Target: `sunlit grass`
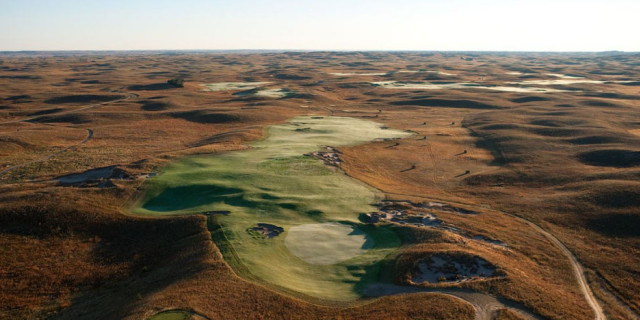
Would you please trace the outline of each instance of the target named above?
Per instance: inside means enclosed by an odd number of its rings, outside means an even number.
[[[377,280],[377,263],[401,243],[394,233],[384,228],[357,227],[359,214],[377,210],[373,205],[382,197],[378,191],[327,166],[321,161],[305,154],[318,150],[323,145],[340,146],[360,144],[380,138],[398,138],[411,135],[402,131],[385,129],[379,124],[354,118],[332,117],[298,117],[282,125],[269,127],[267,139],[252,144],[253,149],[216,156],[201,156],[189,157],[169,166],[159,176],[149,180],[146,193],[133,211],[140,214],[161,215],[190,214],[211,211],[231,211],[229,215],[217,219],[228,241],[245,270],[265,281],[273,283],[286,289],[323,299],[348,300],[359,298],[356,287],[364,282]],[[312,242],[306,242],[310,250],[321,254],[343,249],[340,244],[357,242],[366,234],[368,244],[353,254],[337,255],[343,258],[331,264],[316,264],[306,261],[291,253],[284,244],[289,229],[296,226],[320,224],[327,222],[338,222],[355,227],[353,235],[345,235],[344,242],[337,241],[320,248],[312,248]],[[262,238],[247,230],[257,223],[267,223],[283,227],[284,233],[272,239]],[[303,248],[296,246],[297,251],[305,250],[303,242]]]

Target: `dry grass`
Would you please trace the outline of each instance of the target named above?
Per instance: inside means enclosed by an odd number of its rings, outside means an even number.
[[[0,168],[26,164],[0,176],[0,318],[47,318],[138,319],[169,308],[192,309],[211,318],[395,318],[472,319],[471,305],[445,295],[423,294],[388,297],[347,308],[324,307],[281,295],[234,276],[211,241],[203,217],[142,218],[127,216],[124,204],[135,198],[143,180],[113,180],[113,188],[58,186],[52,178],[114,164],[133,176],[156,171],[183,154],[216,153],[245,148],[244,142],[262,138],[263,128],[300,114],[312,114],[360,117],[417,133],[400,141],[384,141],[340,150],[344,172],[385,192],[389,199],[418,201],[441,200],[482,211],[478,216],[434,211],[439,218],[470,236],[478,235],[508,243],[507,251],[438,229],[399,228],[407,244],[404,257],[432,252],[465,252],[485,258],[504,270],[506,279],[467,283],[468,287],[517,301],[552,319],[586,319],[592,315],[576,286],[567,258],[534,229],[500,212],[515,214],[537,223],[565,243],[586,267],[595,292],[612,319],[622,319],[640,310],[638,202],[640,170],[633,153],[639,151],[638,85],[581,84],[559,87],[581,91],[547,94],[525,94],[469,90],[393,90],[376,87],[362,81],[483,81],[483,85],[502,85],[506,81],[521,81],[520,76],[504,74],[512,71],[533,72],[546,79],[545,73],[579,74],[591,79],[626,80],[638,78],[637,56],[479,55],[467,62],[452,54],[325,53],[317,52],[301,54],[137,56],[133,55],[56,57],[0,56]],[[203,92],[199,83],[275,80],[274,86],[289,88],[300,95],[285,99],[234,96],[229,92]],[[455,76],[430,73],[395,73],[363,78],[330,76],[327,72],[368,73],[419,69],[444,71]],[[162,85],[175,76],[187,79],[183,89]],[[105,101],[131,93],[137,94],[121,101]],[[80,145],[89,128],[93,131],[92,139]],[[510,320],[514,315],[501,310],[498,317]],[[621,75],[602,75],[601,70]],[[612,156],[610,150],[623,150]]]

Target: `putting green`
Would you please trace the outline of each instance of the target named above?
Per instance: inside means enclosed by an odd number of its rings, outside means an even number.
[[[310,264],[319,265],[329,265],[341,262],[365,253],[365,251],[373,247],[374,242],[368,235],[358,228],[349,225],[338,223],[324,223],[320,224],[308,224],[291,227],[285,240],[285,245],[290,252],[304,261]]]
[[[377,210],[373,205],[382,197],[378,191],[327,166],[322,161],[305,154],[320,150],[322,145],[339,146],[361,144],[380,138],[399,138],[411,135],[406,132],[383,128],[379,123],[346,117],[307,117],[296,117],[287,123],[270,127],[266,139],[252,144],[252,149],[215,156],[198,156],[188,157],[169,166],[159,175],[148,180],[144,194],[133,209],[133,213],[151,215],[195,214],[210,211],[229,211],[230,215],[213,217],[214,238],[227,260],[240,274],[272,284],[289,292],[296,292],[326,300],[351,300],[359,298],[358,287],[379,279],[379,262],[401,244],[398,237],[386,228],[360,224],[357,215]],[[264,238],[251,229],[259,222],[282,227],[284,232],[272,238]]]

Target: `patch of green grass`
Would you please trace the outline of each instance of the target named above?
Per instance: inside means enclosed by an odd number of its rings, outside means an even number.
[[[379,262],[401,244],[398,238],[391,230],[359,224],[358,214],[377,210],[373,205],[383,196],[376,190],[335,170],[331,170],[320,160],[304,155],[320,149],[322,145],[339,146],[360,144],[379,138],[399,138],[410,134],[405,132],[381,128],[381,124],[353,118],[333,117],[298,117],[285,124],[270,127],[266,139],[253,144],[252,149],[215,156],[196,156],[186,158],[167,167],[162,174],[149,180],[146,191],[133,212],[140,214],[157,215],[192,214],[207,211],[231,211],[228,216],[217,216],[213,225],[214,239],[231,265],[243,275],[251,274],[250,278],[274,284],[279,287],[313,297],[331,300],[352,300],[360,297],[355,288],[359,284],[377,280]],[[310,264],[289,251],[284,243],[291,227],[331,222],[351,225],[374,244],[357,252],[355,256],[343,255],[349,259],[326,265]],[[256,237],[246,231],[257,223],[267,223],[285,228],[283,233],[271,239]],[[338,246],[327,246],[332,250],[341,250]]]
[[[161,312],[150,317],[148,320],[190,320],[191,316],[188,312],[176,310],[170,310],[172,311],[167,311]]]

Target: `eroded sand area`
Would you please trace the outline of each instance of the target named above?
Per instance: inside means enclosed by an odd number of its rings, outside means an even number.
[[[378,210],[373,205],[380,201],[381,195],[378,191],[327,166],[323,161],[308,155],[326,145],[337,146],[361,144],[377,139],[403,138],[411,134],[403,131],[388,129],[377,123],[348,117],[307,117],[296,117],[285,124],[269,127],[266,139],[252,144],[251,149],[214,156],[195,156],[186,158],[169,166],[159,175],[148,180],[145,193],[133,210],[134,213],[152,215],[192,214],[215,211],[230,211],[228,215],[210,216],[214,238],[227,260],[240,275],[271,284],[286,291],[322,299],[344,301],[360,298],[359,288],[379,280],[379,262],[401,244],[397,235],[385,227],[363,224],[358,219],[359,214]],[[256,225],[284,229],[272,237],[264,236],[265,232],[256,231]]]

